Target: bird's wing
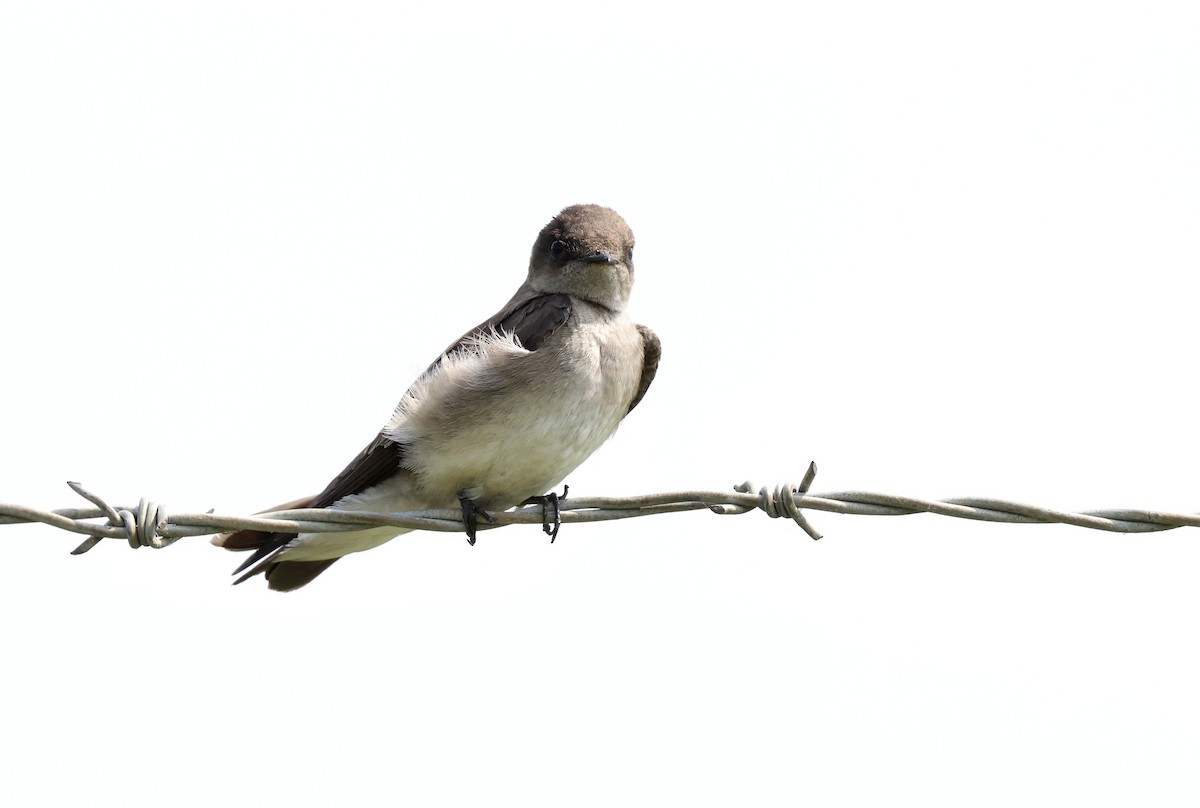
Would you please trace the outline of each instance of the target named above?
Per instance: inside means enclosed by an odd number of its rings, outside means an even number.
[[[403,446],[390,440],[380,433],[333,479],[321,493],[316,496],[309,507],[320,508],[329,506],[346,496],[362,492],[382,482],[396,473],[400,466],[403,456]]]
[[[571,312],[571,297],[565,294],[518,294],[506,306],[490,318],[466,333],[445,350],[431,366],[431,371],[448,355],[462,350],[472,338],[492,331],[513,333],[526,350],[535,351],[568,320]],[[391,440],[381,432],[306,506],[313,508],[326,507],[349,495],[360,493],[386,480],[399,470],[404,457],[404,446]],[[643,392],[649,382],[643,373]]]
[[[641,376],[638,387],[628,409],[627,414],[633,410],[645,395],[654,379],[658,368],[661,356],[661,342],[655,333],[647,327],[639,324],[637,327],[642,337],[643,343],[643,363]]]
[[[448,355],[462,350],[472,338],[492,331],[514,333],[525,350],[536,351],[544,341],[567,321],[571,311],[571,298],[565,294],[531,295],[518,295],[495,315],[466,333],[445,350],[430,368],[430,372]],[[326,507],[349,495],[359,493],[382,482],[398,471],[404,456],[404,446],[387,438],[381,431],[372,441],[313,501],[309,508]]]

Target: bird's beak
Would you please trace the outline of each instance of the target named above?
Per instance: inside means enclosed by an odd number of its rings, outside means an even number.
[[[601,250],[597,250],[584,257],[583,261],[593,263],[604,263],[609,264],[616,263],[616,259],[609,253]]]

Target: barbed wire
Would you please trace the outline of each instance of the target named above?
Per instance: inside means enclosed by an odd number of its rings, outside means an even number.
[[[811,463],[801,483],[759,488],[749,481],[734,486],[732,491],[687,491],[624,497],[565,497],[560,500],[559,517],[562,523],[594,522],[704,509],[721,515],[734,515],[762,509],[771,518],[790,517],[814,539],[822,538],[802,512],[812,510],[853,515],[894,516],[927,513],[974,520],[1013,523],[1058,523],[1112,532],[1141,533],[1200,526],[1200,514],[1127,509],[1069,512],[998,499],[976,497],[933,500],[858,491],[810,494],[809,489],[816,475],[816,465]],[[461,532],[464,528],[460,509],[434,509],[397,513],[355,512],[320,509],[289,509],[248,516],[222,516],[209,512],[201,514],[170,514],[161,506],[143,498],[136,508],[114,507],[76,482],[67,484],[95,507],[48,511],[0,502],[0,524],[40,523],[90,537],[71,552],[85,553],[105,538],[126,540],[131,547],[166,547],[181,538],[248,529],[287,533],[346,532],[379,525],[445,532]],[[493,514],[494,525],[479,524],[480,531],[512,524],[545,524],[546,516],[540,504]]]

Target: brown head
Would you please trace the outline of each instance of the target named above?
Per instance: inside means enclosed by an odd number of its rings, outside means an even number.
[[[625,309],[633,279],[633,234],[621,216],[611,209],[596,205],[575,205],[564,209],[541,231],[533,247],[527,282],[535,291],[549,293],[566,293],[616,311]]]

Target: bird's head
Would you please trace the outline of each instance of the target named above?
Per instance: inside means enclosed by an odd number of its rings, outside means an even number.
[[[633,280],[633,234],[621,216],[611,209],[596,205],[575,205],[564,209],[540,232],[532,251],[527,284],[536,291],[547,293],[565,293],[616,311],[622,311],[627,304]]]

